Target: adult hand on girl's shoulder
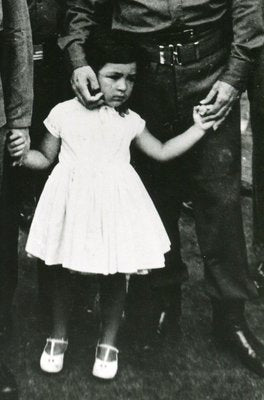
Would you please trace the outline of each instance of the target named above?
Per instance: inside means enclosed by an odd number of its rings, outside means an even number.
[[[91,67],[87,65],[88,66],[83,66],[75,69],[72,74],[71,81],[72,88],[79,101],[86,107],[89,109],[93,109],[98,107],[104,103],[102,98],[103,94],[100,91],[99,84],[95,73]]]
[[[209,108],[213,106],[207,105],[208,106],[203,105],[199,105],[193,108],[193,116],[194,124],[198,127],[206,132],[208,130],[212,128],[213,128],[215,122],[214,120],[208,121],[205,120],[205,116],[207,113]]]
[[[14,128],[9,130],[9,134],[7,140],[7,148],[11,158],[12,158],[12,166],[22,165],[21,164],[22,158],[28,153],[30,146],[30,142],[29,129],[27,128]]]

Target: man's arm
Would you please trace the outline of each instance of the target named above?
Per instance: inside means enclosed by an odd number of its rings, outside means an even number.
[[[233,36],[231,47],[230,57],[227,61],[227,67],[224,73],[211,89],[206,98],[201,101],[201,104],[214,104],[213,108],[207,113],[209,119],[216,119],[214,129],[217,129],[225,119],[232,107],[232,106],[246,86],[250,70],[259,50],[264,44],[264,39],[263,22],[261,8],[259,0],[232,0],[230,3],[232,20]]]
[[[7,126],[10,130],[15,129],[28,128],[31,123],[33,96],[33,65],[32,46],[31,31],[27,5],[25,0],[2,0],[3,6],[3,32],[1,32],[1,55],[0,59],[1,77],[2,79]]]
[[[72,72],[71,82],[73,90],[82,104],[90,108],[96,107],[103,103],[101,99],[102,95],[99,91],[99,85],[95,73],[89,65],[89,61],[85,53],[85,45],[93,27],[99,25],[106,26],[110,24],[111,18],[111,13],[112,9],[110,0],[66,0],[66,35],[59,39],[59,45],[64,50],[70,68]],[[88,91],[88,84],[98,94],[94,95]]]
[[[66,34],[59,39],[59,45],[65,53],[68,59],[71,70],[88,65],[88,61],[85,54],[84,47],[93,27],[98,25],[110,23],[111,11],[111,0],[66,0],[66,11],[65,28]]]
[[[264,44],[264,31],[261,5],[259,0],[234,0],[230,2],[231,4],[231,11],[233,31],[233,38],[231,46],[231,52],[227,68],[220,80],[229,84],[235,88],[240,92],[245,90],[251,67],[256,58],[258,51]]]

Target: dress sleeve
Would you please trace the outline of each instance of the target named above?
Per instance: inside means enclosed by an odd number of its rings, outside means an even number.
[[[54,137],[59,138],[61,137],[62,128],[63,114],[60,106],[59,104],[53,108],[50,112],[47,118],[44,120],[44,124],[47,129]]]
[[[136,137],[140,136],[140,135],[143,131],[145,128],[146,124],[145,120],[140,117],[137,113],[130,111],[129,113],[131,114],[132,122],[131,120],[132,134],[133,139]]]

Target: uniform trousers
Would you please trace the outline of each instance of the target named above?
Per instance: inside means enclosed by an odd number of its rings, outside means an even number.
[[[150,275],[152,287],[170,286],[182,281],[184,270],[182,266],[178,225],[182,201],[186,193],[193,203],[197,235],[205,269],[205,281],[207,292],[211,298],[222,301],[243,301],[256,295],[255,287],[249,278],[245,240],[243,232],[240,195],[241,155],[240,119],[239,104],[237,102],[221,127],[215,132],[209,132],[191,151],[179,158],[166,164],[161,164],[136,154],[134,159],[137,168],[154,201],[166,227],[172,243],[172,251],[168,256],[166,268]],[[151,61],[147,61],[141,66],[134,94],[132,107],[137,110],[146,121],[151,132],[163,142],[179,134],[192,125],[192,110],[207,94],[225,68],[229,53],[229,47],[217,48],[208,56],[184,65],[169,65]],[[158,43],[151,41],[142,41],[141,46],[146,60],[151,57]]]
[[[69,87],[69,78],[65,72],[65,68],[61,51],[58,47],[56,37],[44,41],[41,46],[43,50],[43,58],[38,60],[34,61],[34,98],[32,124],[30,131],[31,142],[33,148],[38,148],[46,130],[43,122],[53,107],[60,102],[72,97]],[[35,207],[50,171],[38,171],[24,170],[23,174],[23,205],[24,211],[27,216],[28,222],[31,222]],[[47,288],[51,281],[50,273],[40,260],[38,263],[38,282],[40,311],[43,316],[48,314],[50,310],[50,294]]]
[[[0,130],[0,148],[1,156],[0,177],[1,181],[0,188],[0,321],[1,325],[9,324],[11,315],[11,310],[14,294],[16,288],[18,276],[18,201],[20,193],[19,186],[19,169],[11,166],[11,163],[5,148],[7,129],[3,126]]]

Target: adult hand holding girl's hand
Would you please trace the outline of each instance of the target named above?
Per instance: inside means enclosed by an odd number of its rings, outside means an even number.
[[[208,106],[203,105],[199,105],[193,108],[193,116],[194,124],[204,131],[206,131],[210,129],[214,126],[215,122],[215,120],[211,120],[207,121],[205,117],[212,107],[211,105],[206,105]]]
[[[202,105],[212,105],[211,109],[206,113],[205,120],[210,121],[215,120],[215,123],[212,128],[216,131],[226,118],[231,110],[233,105],[239,98],[239,91],[235,88],[229,84],[223,81],[219,80],[215,82],[212,88],[208,94],[200,103]]]
[[[99,84],[95,73],[91,67],[87,65],[87,66],[80,67],[74,70],[71,78],[71,82],[72,88],[79,101],[86,107],[89,109],[93,109],[98,107],[102,105],[104,101],[102,97],[104,95],[100,91]]]
[[[29,132],[28,128],[18,128],[16,129],[10,129],[10,133],[7,140],[7,148],[11,158],[13,159],[12,166],[15,166],[20,165],[22,158],[26,155],[29,150],[30,146],[30,139]]]

